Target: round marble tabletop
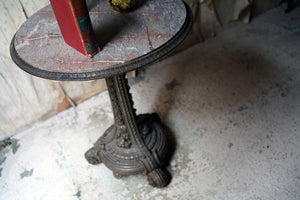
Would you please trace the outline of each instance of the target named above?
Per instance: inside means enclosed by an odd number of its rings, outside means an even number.
[[[181,0],[148,0],[140,7],[134,11],[126,14],[120,14],[114,13],[108,5],[106,0],[87,0],[87,4],[89,8],[92,23],[101,51],[92,58],[86,57],[69,46],[64,41],[54,14],[50,5],[40,10],[26,21],[20,28],[15,35],[11,43],[11,55],[14,61],[20,68],[33,75],[47,79],[60,80],[88,80],[104,78],[131,71],[148,64],[156,60],[169,52],[181,43],[187,35],[192,25],[192,15],[190,10],[186,4]]]

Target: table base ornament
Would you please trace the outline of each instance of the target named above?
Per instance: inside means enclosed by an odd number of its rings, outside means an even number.
[[[98,164],[103,162],[108,168],[112,170],[115,177],[120,178],[123,176],[142,174],[147,175],[149,184],[155,187],[164,187],[170,182],[171,177],[167,170],[163,167],[165,163],[162,162],[168,154],[168,144],[166,135],[164,134],[160,120],[157,114],[145,114],[136,116],[131,95],[129,92],[129,87],[124,75],[114,76],[110,78],[106,78],[106,81],[112,104],[115,122],[98,140],[91,149],[86,152],[85,156],[90,164]]]

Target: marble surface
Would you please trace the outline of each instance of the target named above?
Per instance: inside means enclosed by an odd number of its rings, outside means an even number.
[[[108,5],[106,0],[93,1],[89,0],[87,2],[94,31],[97,36],[101,50],[101,52],[91,58],[85,56],[65,44],[60,32],[56,19],[50,6],[45,7],[32,16],[24,23],[16,34],[14,41],[14,45],[19,55],[25,62],[34,67],[40,69],[53,72],[76,73],[100,71],[118,66],[136,58],[142,56],[159,47],[171,39],[180,29],[184,23],[186,18],[186,9],[184,3],[180,0],[148,0],[135,11],[125,14],[120,14],[114,13]]]

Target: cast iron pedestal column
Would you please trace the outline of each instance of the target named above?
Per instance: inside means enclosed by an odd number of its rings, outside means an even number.
[[[163,161],[167,153],[167,141],[162,129],[159,118],[157,114],[146,114],[136,116],[131,94],[129,92],[129,87],[124,74],[106,78],[106,80],[114,115],[115,123],[105,132],[103,136],[98,139],[93,148],[86,152],[85,156],[89,163],[94,164],[98,164],[102,162],[110,169],[112,170],[116,178],[120,178],[123,176],[144,173],[148,178],[149,184],[156,187],[163,187],[167,185],[171,179],[170,175],[163,166],[162,159]]]

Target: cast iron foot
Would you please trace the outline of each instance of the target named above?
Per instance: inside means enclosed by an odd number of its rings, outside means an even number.
[[[113,172],[114,177],[117,179],[120,179],[124,176],[118,173],[114,172]]]
[[[147,175],[147,177],[148,181],[151,186],[161,188],[167,186],[171,180],[171,176],[167,170],[162,168],[159,168],[155,169]]]
[[[99,151],[95,150],[94,146],[93,148],[89,149],[85,154],[85,157],[88,162],[93,165],[96,165],[102,163],[101,159],[99,155]]]
[[[167,139],[163,131],[158,114],[145,114],[137,116],[136,121],[138,129],[138,133],[141,138],[141,143],[134,142],[126,127],[113,125],[107,130],[103,136],[98,139],[93,148],[92,148],[86,152],[85,156],[89,163],[94,165],[102,162],[110,169],[111,169],[115,178],[119,179],[125,176],[140,174],[145,174],[147,176],[149,184],[155,187],[164,187],[171,181],[171,176],[167,170],[163,168],[168,149]]]

